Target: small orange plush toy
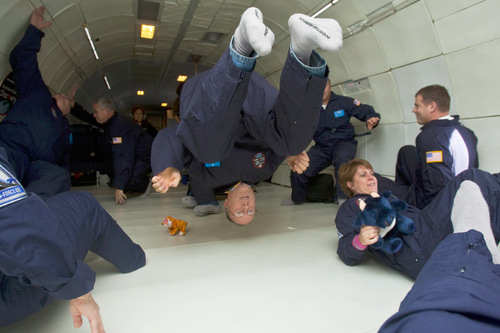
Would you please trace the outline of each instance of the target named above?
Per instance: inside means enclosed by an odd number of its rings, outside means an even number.
[[[182,220],[176,219],[169,216],[164,219],[164,220],[162,224],[167,226],[169,230],[170,235],[175,235],[178,231],[180,236],[181,236],[185,235],[186,231],[186,226],[187,228],[188,223]]]

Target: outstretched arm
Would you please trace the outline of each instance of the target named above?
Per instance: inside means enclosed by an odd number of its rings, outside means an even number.
[[[44,12],[45,8],[44,6],[40,6],[33,11],[30,21],[30,24],[37,28],[37,29],[42,30],[46,28],[52,24],[52,22],[45,21],[43,17]]]
[[[82,323],[82,315],[88,318],[92,333],[105,333],[104,327],[103,325],[99,307],[89,292],[89,293],[83,295],[70,301],[69,305],[69,309],[71,314],[73,318],[73,326],[77,328],[81,327]]]

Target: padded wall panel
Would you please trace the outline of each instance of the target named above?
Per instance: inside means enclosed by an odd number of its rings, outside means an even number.
[[[365,15],[361,11],[356,5],[355,1],[339,1],[334,5],[330,7],[321,14],[318,18],[333,18],[338,21],[345,33],[346,28],[364,19]]]
[[[402,111],[400,106],[398,93],[392,73],[390,72],[373,76],[368,78],[374,101],[372,105],[377,112],[381,114],[381,123],[386,124],[401,123],[402,119]]]
[[[500,25],[498,22],[498,16],[500,12],[500,1],[489,0],[485,1],[459,12],[444,18],[435,23],[436,30],[443,50],[445,54],[453,52],[494,40],[500,38]]]
[[[374,30],[370,28],[345,39],[342,47],[339,52],[343,59],[351,76],[350,79],[355,80],[388,71],[389,67],[385,57],[385,55],[379,42],[375,35]]]
[[[412,111],[415,99],[415,93],[422,87],[433,84],[439,84],[445,86],[448,90],[452,99],[451,104],[452,112],[456,112],[451,82],[449,76],[448,69],[444,57],[441,56],[396,69],[392,71],[399,94],[400,105],[402,112],[402,118],[404,123],[411,123],[416,121]]]
[[[0,40],[0,53],[8,58],[11,51],[21,38],[25,31],[29,22],[29,18],[34,8],[26,1],[19,1],[13,4],[12,1],[0,1],[0,30],[3,36]]]
[[[319,53],[326,59],[330,72],[329,77],[331,81],[332,85],[344,82],[349,81],[351,76],[347,68],[345,63],[341,57],[338,52],[334,53],[322,52],[320,49]]]
[[[498,59],[500,52],[500,40],[458,52],[446,56],[446,61],[448,64],[453,88],[459,114],[464,118],[471,118],[498,115],[500,114],[500,98],[498,98],[500,83],[500,63]]]
[[[460,11],[484,0],[424,0],[425,3],[431,15],[434,20],[438,20],[442,18],[452,14]]]
[[[496,173],[500,172],[500,156],[498,153],[498,130],[500,127],[500,116],[495,117],[474,119],[469,119],[462,121],[464,125],[473,130],[478,139],[479,168],[492,173]]]
[[[365,16],[384,6],[387,5],[393,1],[391,0],[356,0],[355,2],[357,6]]]
[[[398,151],[405,139],[405,132],[404,125],[400,124],[396,124],[392,125],[379,125],[372,133],[372,135],[367,138],[366,158],[373,166],[375,171],[385,175],[394,176],[395,166]]]
[[[432,21],[423,3],[418,2],[410,6],[379,22],[374,24],[373,28],[383,47],[390,67],[396,68],[418,61],[439,55],[441,52]]]

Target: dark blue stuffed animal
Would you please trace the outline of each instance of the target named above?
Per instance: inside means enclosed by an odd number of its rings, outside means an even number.
[[[396,235],[399,233],[410,234],[415,231],[415,224],[413,220],[399,213],[407,210],[407,205],[405,201],[399,199],[390,201],[388,199],[392,194],[389,190],[380,196],[376,193],[372,193],[372,197],[367,198],[364,201],[360,199],[359,204],[361,211],[356,218],[354,222],[354,227],[371,226],[375,226],[380,228],[379,238],[377,242],[372,245],[375,249],[379,249],[391,254],[398,252],[402,246],[402,239]],[[395,226],[397,231],[392,232],[389,236],[384,237],[388,232],[392,230]]]

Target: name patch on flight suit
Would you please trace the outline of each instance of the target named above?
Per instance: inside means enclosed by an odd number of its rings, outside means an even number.
[[[430,152],[426,152],[426,163],[438,163],[443,162],[443,156],[442,151],[428,151]]]
[[[342,117],[346,114],[345,113],[343,109],[339,110],[338,110],[334,112],[334,114],[335,118]]]
[[[19,184],[18,180],[12,175],[0,164],[0,207],[2,207],[23,199],[27,197],[27,194],[23,187]]]
[[[212,163],[205,163],[205,167],[209,168],[210,167],[220,167],[220,161]]]
[[[253,158],[253,166],[258,169],[263,168],[266,164],[266,157],[264,153],[260,153],[255,154]]]
[[[113,137],[112,139],[112,143],[115,144],[122,144],[122,137]]]

